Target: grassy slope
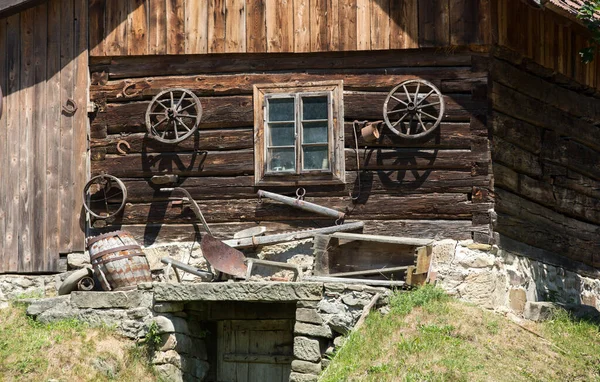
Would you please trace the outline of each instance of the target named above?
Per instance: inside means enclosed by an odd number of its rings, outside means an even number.
[[[76,321],[66,321],[44,325],[27,318],[23,308],[16,305],[0,311],[0,381],[46,381],[53,379],[60,381],[156,381],[155,377],[147,366],[144,348],[134,346],[132,342],[116,335],[108,328],[91,329]]]
[[[451,299],[437,289],[427,287],[412,293],[397,293],[391,301],[391,313],[383,317],[379,314],[371,314],[365,326],[359,331],[350,335],[345,344],[336,355],[321,380],[327,381],[600,381],[600,328],[595,324],[584,322],[574,322],[565,312],[559,311],[551,321],[539,324],[528,322],[526,330],[506,318]]]

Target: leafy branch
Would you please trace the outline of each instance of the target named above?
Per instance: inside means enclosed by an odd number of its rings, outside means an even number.
[[[596,49],[600,44],[600,0],[586,0],[579,10],[577,16],[591,32],[591,36],[589,40],[590,46],[581,49],[579,53],[583,62],[587,64],[593,61]]]

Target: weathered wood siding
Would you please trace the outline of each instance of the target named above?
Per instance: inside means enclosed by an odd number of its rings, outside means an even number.
[[[91,121],[92,175],[104,172],[123,178],[128,189],[129,201],[122,215],[114,223],[132,232],[147,244],[157,241],[193,239],[195,232],[190,223],[196,220],[192,212],[166,200],[167,196],[148,182],[153,174],[174,173],[182,175],[182,183],[199,203],[212,229],[221,237],[230,237],[235,231],[261,223],[274,231],[330,225],[334,221],[269,201],[257,204],[253,173],[253,117],[252,84],[261,83],[300,82],[339,79],[344,80],[344,95],[347,185],[343,186],[307,186],[307,200],[348,212],[349,220],[366,220],[369,233],[412,236],[470,238],[473,231],[487,234],[487,220],[474,226],[471,222],[484,220],[488,209],[489,157],[486,121],[487,107],[487,58],[466,52],[448,54],[432,51],[417,52],[322,53],[266,56],[258,54],[235,58],[208,55],[201,60],[188,59],[181,61],[157,60],[151,57],[114,59],[113,65],[99,64],[92,66],[91,98],[100,108]],[[376,145],[359,141],[360,171],[357,167],[354,147],[353,120],[381,120],[385,96],[398,82],[422,77],[436,84],[446,96],[447,111],[438,133],[419,140],[401,139],[384,128],[384,138]],[[198,135],[177,145],[161,144],[145,137],[144,115],[151,97],[162,89],[176,86],[190,89],[200,96],[204,112]],[[121,139],[131,143],[131,152],[126,156],[118,156],[115,143]],[[361,179],[361,196],[358,204],[353,204],[349,194],[358,192],[358,175]],[[296,188],[271,188],[272,191],[294,194]],[[136,72],[148,77],[133,78]]]
[[[433,1],[399,0],[223,0],[216,1],[178,0],[90,0],[90,55],[94,56],[229,53],[349,51],[457,46],[476,44],[490,44],[492,37],[492,0],[439,0]]]
[[[600,60],[596,59],[590,64],[583,64],[578,53],[583,48],[589,46],[590,33],[586,28],[580,25],[572,18],[564,17],[550,10],[544,10],[530,6],[521,0],[497,0],[497,6],[498,44],[511,50],[522,58],[539,64],[549,69],[548,74],[563,82],[568,79],[573,79],[578,82],[580,86],[600,89]]]
[[[59,254],[84,250],[84,237],[81,220],[81,192],[86,175],[88,67],[87,38],[87,0],[51,0],[46,3],[0,20],[0,84],[4,92],[4,113],[0,122],[0,273],[15,272],[24,273],[57,271]],[[78,105],[78,110],[73,114],[62,111],[70,98]]]
[[[503,236],[569,259],[574,260],[596,267],[600,266],[600,146],[600,99],[589,95],[544,76],[545,67],[510,60],[516,56],[500,49],[491,63],[493,116],[491,126],[493,137],[492,153],[496,200],[495,209],[497,215],[494,230]]]

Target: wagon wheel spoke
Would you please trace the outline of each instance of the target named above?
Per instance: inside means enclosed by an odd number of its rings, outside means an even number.
[[[165,106],[161,100],[156,100],[157,104],[159,104],[166,110],[170,108],[166,106]]]
[[[407,134],[410,135],[411,133],[411,127],[414,119],[414,115],[411,115],[410,121],[409,121],[407,129]]]
[[[403,104],[404,106],[408,106],[408,103],[407,103],[400,99],[392,95],[392,96],[390,97],[398,102]]]
[[[181,98],[179,100],[175,108],[175,110],[178,110],[185,97],[185,92],[182,92]]]
[[[432,89],[424,98],[417,103],[417,105],[421,105],[423,102],[429,98],[429,96],[435,92],[435,89]]]
[[[179,139],[179,136],[177,126],[177,121],[175,120],[173,121],[174,131],[176,139]]]
[[[412,100],[407,88],[406,85],[403,85],[403,88],[409,102],[413,102],[413,100]]]
[[[421,116],[418,112],[416,115],[418,119],[420,124],[421,124],[423,131],[427,131],[426,125],[423,122],[421,118]]]
[[[177,111],[180,113],[192,107],[196,106],[195,103],[191,103],[191,104],[186,106],[183,108]],[[192,102],[194,101],[192,100],[191,100]]]
[[[169,108],[174,109],[175,104],[174,101],[174,94],[171,90],[171,92],[169,92],[170,97],[171,107]]]
[[[152,129],[155,130],[157,126],[158,127],[161,124],[168,120],[168,118],[166,117],[160,121],[152,126]]]
[[[417,88],[415,93],[413,102],[417,103],[419,92],[421,84],[420,81],[417,85]]]
[[[433,103],[429,103],[425,105],[418,104],[420,105],[416,108],[419,110],[429,107],[439,105],[442,103],[440,102],[431,102]]]
[[[405,112],[408,111],[408,108],[403,108],[405,109],[401,109],[389,111],[387,113],[388,115],[392,114],[396,114],[401,112]]]
[[[393,124],[392,123],[393,127],[395,127],[405,119],[408,114],[404,114],[400,119]]]
[[[197,115],[181,115],[180,117],[184,118],[188,118],[195,119],[197,118]]]
[[[177,120],[180,124],[181,125],[186,128],[188,132],[191,132],[191,129],[182,121],[180,117],[177,117]]]
[[[421,113],[435,120],[439,119],[437,118],[439,117],[436,117],[422,110],[420,110],[420,114]]]

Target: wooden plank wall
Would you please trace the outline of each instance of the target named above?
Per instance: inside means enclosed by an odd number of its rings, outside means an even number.
[[[87,127],[88,62],[87,43],[87,2],[82,0],[52,0],[43,4],[0,20],[0,83],[4,92],[4,113],[0,122],[0,245],[0,273],[16,272],[23,273],[49,272],[58,271],[59,254],[84,250],[84,237],[80,220],[81,191],[86,179]],[[74,115],[61,111],[68,99],[73,99],[80,108]]]
[[[234,0],[202,1],[190,0],[90,0],[90,56],[103,56],[178,54],[294,52],[345,51],[457,46],[492,44],[491,22],[492,0],[445,0],[427,1],[405,0]]]
[[[590,34],[588,30],[573,20],[559,15],[552,11],[531,7],[521,0],[497,0],[498,44],[511,50],[523,57],[550,69],[553,75],[573,79],[583,86],[600,90],[600,58],[588,65],[581,62],[579,52],[582,48],[587,47]]]
[[[347,212],[350,220],[363,220],[367,222],[366,232],[400,236],[471,238],[473,232],[488,235],[489,153],[486,122],[487,108],[487,58],[466,52],[447,53],[432,51],[398,52],[281,54],[274,58],[264,55],[249,55],[232,59],[226,55],[206,56],[201,60],[178,58],[156,60],[151,57],[127,57],[111,59],[112,65],[92,65],[91,99],[100,106],[91,122],[92,174],[106,172],[123,179],[128,189],[129,198],[123,214],[103,230],[113,230],[119,227],[129,230],[144,244],[193,239],[196,232],[191,224],[196,219],[190,210],[167,201],[168,196],[149,183],[151,175],[165,173],[180,174],[182,186],[187,188],[198,201],[213,231],[221,238],[231,237],[235,231],[260,224],[267,226],[271,232],[330,225],[335,223],[329,219],[295,210],[276,202],[257,203],[253,172],[253,84],[344,79],[344,95],[347,185],[341,187],[325,186],[306,187],[308,200]],[[383,104],[388,91],[403,80],[422,78],[435,83],[446,96],[447,111],[439,132],[421,140],[403,140],[384,129],[384,138],[377,144],[358,143],[361,171],[357,168],[353,128],[353,120],[382,120]],[[198,136],[175,145],[161,144],[145,137],[144,115],[150,99],[161,90],[169,87],[183,87],[194,91],[201,99],[204,111]],[[126,156],[117,155],[116,144],[119,139],[131,144],[131,152]],[[361,195],[358,204],[352,204],[350,193],[358,193],[358,175],[361,179]],[[272,191],[294,195],[295,188],[271,188]],[[298,62],[302,62],[302,70],[297,69]]]
[[[600,264],[600,149],[600,99],[547,76],[546,67],[521,61],[517,53],[497,49],[491,65],[493,116],[491,125],[493,136],[492,154],[495,185],[497,219],[494,230],[503,236],[558,255],[565,259],[575,260],[597,268]]]

